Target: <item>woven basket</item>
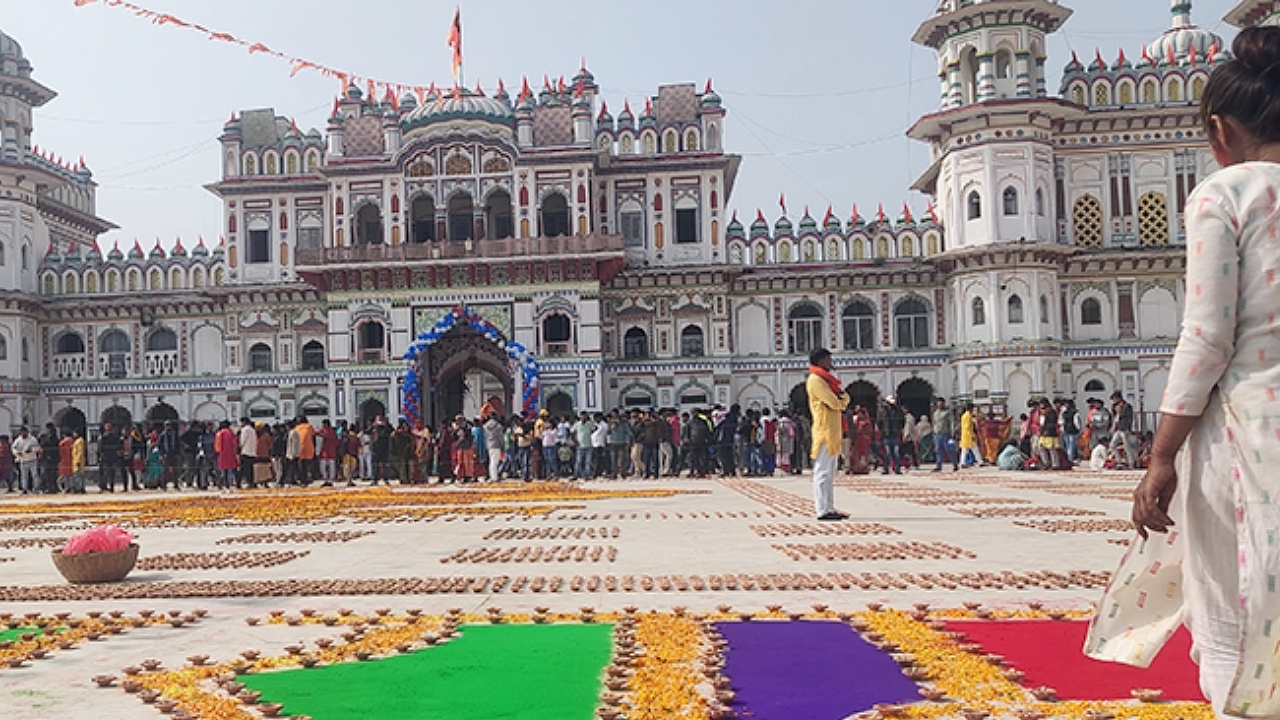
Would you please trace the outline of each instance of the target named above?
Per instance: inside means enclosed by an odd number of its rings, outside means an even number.
[[[67,581],[73,583],[87,583],[116,582],[125,578],[135,565],[140,547],[135,543],[122,551],[65,556],[58,550],[51,551],[54,565]]]

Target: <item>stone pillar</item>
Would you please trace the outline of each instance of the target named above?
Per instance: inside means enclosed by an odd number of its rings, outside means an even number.
[[[964,101],[961,72],[961,64],[959,60],[955,60],[948,65],[947,70],[947,88],[944,103],[944,107],[958,107],[962,105]]]
[[[979,66],[975,98],[979,102],[996,98],[996,89],[994,81],[994,55],[988,51],[978,55]]]
[[[1016,53],[1016,96],[1020,98],[1028,98],[1032,96],[1033,89],[1032,80],[1030,74],[1030,53],[1025,51]]]

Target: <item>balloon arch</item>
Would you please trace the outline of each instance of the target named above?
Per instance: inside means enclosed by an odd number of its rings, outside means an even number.
[[[419,334],[403,355],[403,359],[409,363],[402,392],[402,415],[415,427],[420,426],[422,421],[421,410],[420,385],[416,362],[419,354],[424,352],[460,323],[465,323],[494,343],[502,342],[502,334],[491,322],[466,306],[457,306],[446,314],[429,330]],[[522,380],[522,409],[527,412],[535,410],[537,402],[536,388],[540,365],[524,345],[514,340],[507,340],[505,350],[510,361],[519,369]]]

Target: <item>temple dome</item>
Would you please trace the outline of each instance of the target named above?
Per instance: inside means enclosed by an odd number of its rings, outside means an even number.
[[[1196,56],[1202,61],[1209,55],[1211,48],[1217,46],[1219,53],[1227,48],[1221,37],[1192,23],[1191,18],[1191,0],[1171,0],[1172,26],[1148,45],[1147,54],[1156,64],[1167,63],[1171,50],[1176,62],[1180,63],[1188,59],[1191,49],[1194,48]]]
[[[0,31],[0,75],[25,78],[30,78],[32,68],[30,62],[25,58],[21,45],[12,37]]]
[[[408,113],[401,121],[402,127],[406,132],[439,124],[455,124],[473,122],[491,123],[510,130],[515,124],[514,111],[508,102],[486,96],[464,88],[459,88],[455,91],[443,92],[434,97],[428,97],[425,102]]]

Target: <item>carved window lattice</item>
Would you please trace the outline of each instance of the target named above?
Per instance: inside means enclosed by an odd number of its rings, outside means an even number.
[[[471,174],[472,170],[472,164],[471,159],[464,155],[456,154],[447,158],[445,162],[445,175],[464,175]]]
[[[427,158],[420,158],[410,163],[406,170],[407,177],[429,177],[435,175],[435,168],[433,163]]]
[[[1076,245],[1084,247],[1102,247],[1102,208],[1100,202],[1094,197],[1090,195],[1084,195],[1075,202],[1073,214],[1073,226]]]
[[[1133,103],[1133,86],[1127,83],[1121,85],[1118,92],[1119,99],[1119,103],[1123,105],[1128,105]]]
[[[1110,94],[1109,87],[1104,84],[1098,84],[1094,90],[1094,99],[1096,105],[1110,105]]]
[[[1149,104],[1157,102],[1157,87],[1155,81],[1148,81],[1143,83],[1142,88],[1142,101]]]
[[[488,173],[503,173],[510,171],[510,164],[505,158],[499,157],[494,157],[486,160],[483,166],[483,172]]]
[[[1139,233],[1141,245],[1145,247],[1162,247],[1168,245],[1169,237],[1169,226],[1167,201],[1164,195],[1156,192],[1151,192],[1143,195],[1139,200]]]

